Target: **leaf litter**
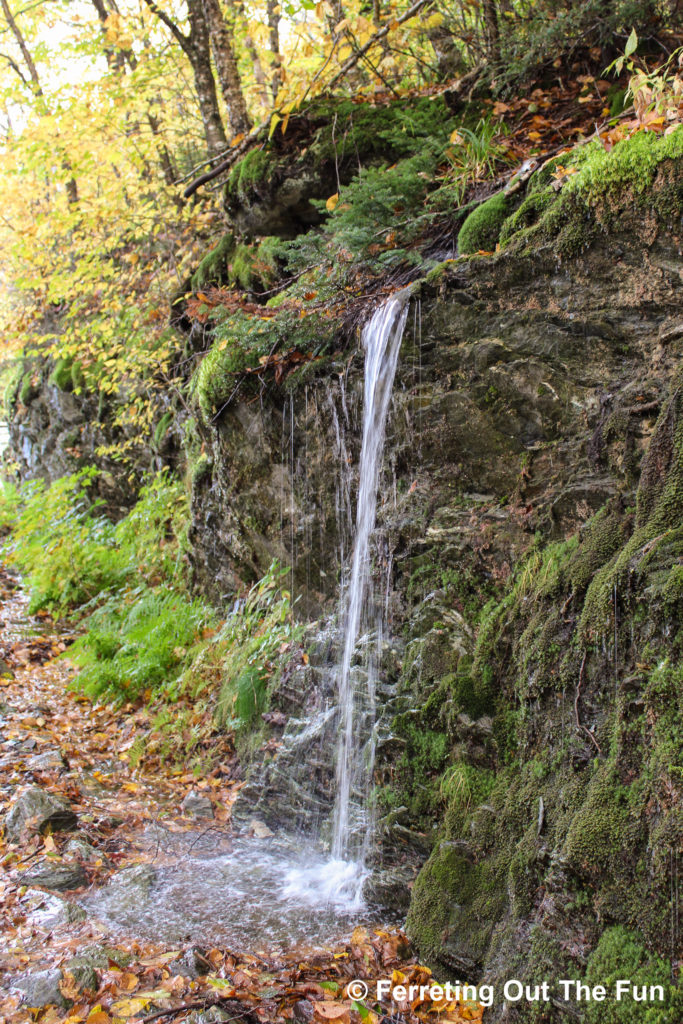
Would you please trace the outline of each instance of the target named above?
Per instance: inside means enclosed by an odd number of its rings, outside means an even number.
[[[120,868],[173,856],[149,837],[151,824],[171,835],[197,830],[197,822],[184,818],[180,804],[191,788],[210,798],[214,813],[212,842],[230,844],[230,808],[238,789],[233,759],[219,760],[202,779],[159,756],[137,761],[130,754],[140,736],[150,736],[150,714],[143,708],[97,704],[68,688],[75,671],[64,655],[73,637],[50,629],[47,621],[27,616],[25,599],[10,576],[0,575],[2,628],[0,675],[0,815],[4,818],[19,793],[32,786],[68,802],[78,817],[78,838],[88,844],[74,853],[66,849],[74,833],[38,829],[39,821],[28,819],[18,842],[0,839],[0,906],[5,923],[0,940],[0,985],[4,990],[0,1024],[146,1024],[154,1020],[177,1022],[193,1020],[192,1014],[216,1005],[247,1024],[295,1020],[347,1024],[414,1024],[418,1021],[480,1021],[483,1007],[456,1001],[397,1003],[387,997],[377,1004],[370,996],[362,1002],[352,998],[346,987],[353,978],[372,982],[389,976],[396,984],[426,986],[434,983],[430,970],[417,962],[402,931],[357,927],[346,942],[324,950],[301,947],[269,955],[234,949],[171,948],[133,936],[109,935],[101,922],[68,914],[57,920],[37,914],[56,898],[37,883],[27,887],[21,877],[39,864],[79,866],[85,881],[56,900],[77,909],[79,897],[104,884]],[[49,970],[62,971],[54,1001],[38,1008],[25,1004],[12,982],[21,976]],[[69,968],[69,960],[95,945],[104,951],[106,963],[87,975]],[[183,969],[189,955],[195,970]]]

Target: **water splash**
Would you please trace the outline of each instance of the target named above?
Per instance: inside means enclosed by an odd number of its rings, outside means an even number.
[[[364,620],[371,620],[373,612],[370,563],[370,540],[375,527],[378,483],[381,468],[387,417],[400,346],[407,317],[409,291],[405,289],[379,307],[363,330],[362,339],[365,352],[363,427],[355,533],[349,583],[342,598],[343,612],[344,645],[339,663],[337,688],[340,722],[336,767],[337,792],[333,817],[332,857],[334,861],[365,860],[369,830],[366,815],[374,756],[372,739],[364,759],[363,733],[374,724],[376,671],[372,656],[367,657],[364,671],[353,672],[352,662]]]

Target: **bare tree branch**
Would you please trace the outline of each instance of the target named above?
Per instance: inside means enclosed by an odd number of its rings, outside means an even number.
[[[146,5],[166,26],[184,51],[188,54],[189,46],[189,38],[184,34],[164,11],[156,4],[155,0],[144,0]],[[0,0],[0,2],[4,2],[4,0]]]

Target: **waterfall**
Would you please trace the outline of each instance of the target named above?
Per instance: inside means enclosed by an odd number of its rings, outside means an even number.
[[[376,730],[376,689],[383,689],[379,669],[383,625],[386,615],[388,580],[373,594],[373,541],[386,426],[396,368],[408,310],[409,289],[403,289],[380,306],[361,332],[365,356],[362,436],[355,522],[350,540],[350,559],[344,558],[346,537],[351,518],[351,481],[346,434],[349,418],[343,389],[341,415],[328,394],[340,473],[335,492],[343,569],[337,621],[323,626],[319,636],[320,649],[309,669],[314,681],[303,702],[294,676],[285,730],[275,756],[259,767],[242,790],[232,817],[248,826],[254,815],[272,825],[281,856],[263,869],[271,883],[269,905],[276,899],[283,925],[291,924],[304,907],[324,908],[331,921],[357,914],[363,907],[362,891],[372,834],[371,802]],[[283,419],[283,453],[291,444],[291,413]],[[329,840],[329,853],[323,853],[319,839]],[[336,659],[327,661],[328,651],[338,649]],[[330,795],[334,786],[334,800],[330,815]]]
[[[365,658],[364,672],[359,680],[354,679],[352,660],[364,624],[371,625],[374,608],[371,575],[370,541],[375,527],[378,485],[382,464],[386,423],[398,356],[407,316],[409,289],[404,289],[377,309],[361,333],[365,357],[363,422],[355,534],[349,579],[341,598],[341,619],[344,637],[342,653],[337,668],[337,690],[339,714],[339,731],[336,760],[336,797],[333,818],[332,856],[335,860],[364,859],[370,827],[367,817],[367,803],[371,784],[374,755],[372,736],[365,752],[365,738],[374,725],[376,668],[371,654]],[[355,802],[356,794],[361,797],[360,803]]]

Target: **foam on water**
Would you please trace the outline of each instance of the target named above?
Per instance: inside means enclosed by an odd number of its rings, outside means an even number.
[[[118,878],[83,901],[89,914],[101,921],[111,933],[132,933],[172,945],[190,941],[229,948],[287,952],[300,946],[322,948],[343,937],[369,913],[359,894],[364,869],[357,863],[329,860],[310,848],[297,849],[290,841],[237,839],[230,854],[219,856],[192,855],[192,836],[184,836],[188,851],[169,866],[159,867],[150,885],[121,887]]]

